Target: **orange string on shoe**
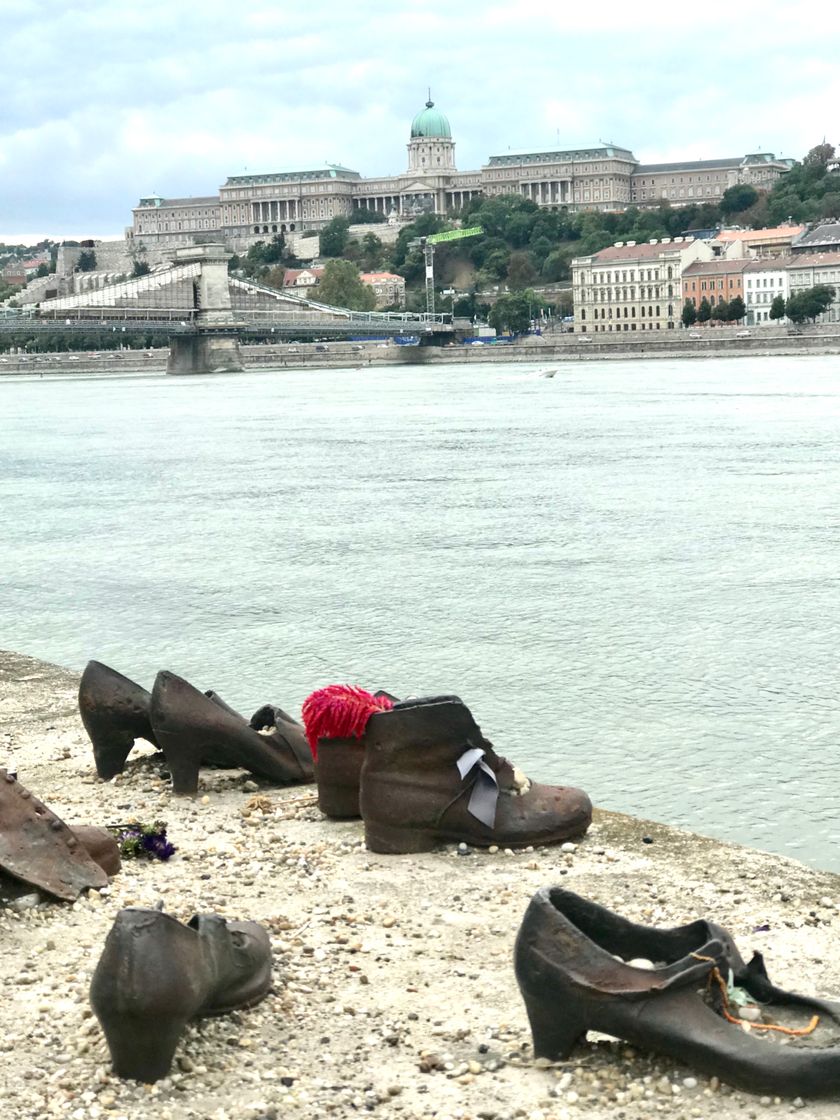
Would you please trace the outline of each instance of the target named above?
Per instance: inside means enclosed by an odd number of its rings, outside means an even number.
[[[307,737],[313,757],[317,761],[317,743],[320,738],[362,738],[370,715],[376,712],[390,710],[394,703],[386,696],[378,697],[357,686],[334,684],[315,691],[307,697],[302,706],[302,716]]]
[[[727,985],[714,961],[714,958],[695,953],[690,954],[694,959],[714,964],[708,976],[707,987],[711,985],[712,979],[716,980],[720,988],[723,1003],[722,1012],[724,1018],[729,1022],[741,1026],[745,1025],[754,1030],[760,1030],[775,1031],[797,1037],[805,1036],[813,1032],[819,1023],[819,1016],[813,1016],[808,1026],[800,1029],[789,1028],[782,1025],[757,1023],[742,1019],[732,1015],[729,1010],[730,1006]]]

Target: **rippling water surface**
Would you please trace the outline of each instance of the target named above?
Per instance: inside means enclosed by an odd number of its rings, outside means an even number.
[[[789,854],[840,871],[838,704],[838,548],[840,396],[837,358],[561,363],[551,380],[518,365],[281,372],[200,378],[4,379],[0,384],[0,645],[80,669],[93,656],[150,687],[157,668],[168,667],[248,712],[267,700],[296,711],[310,689],[343,680],[407,695],[455,690],[469,705],[487,735],[534,777],[583,785],[597,803]]]

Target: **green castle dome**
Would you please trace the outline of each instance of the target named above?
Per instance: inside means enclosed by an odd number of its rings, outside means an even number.
[[[434,103],[431,99],[426,102],[426,107],[414,117],[411,127],[411,139],[422,137],[451,139],[450,125],[447,118],[438,110],[434,108]]]

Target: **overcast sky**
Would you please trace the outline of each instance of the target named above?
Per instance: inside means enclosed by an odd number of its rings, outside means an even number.
[[[792,5],[785,0],[741,0],[735,5],[680,5],[671,0],[602,0],[602,4],[462,0],[449,4],[412,0],[303,0],[0,0],[0,72],[3,78],[0,118],[0,241],[24,235],[97,236],[121,234],[139,197],[152,192],[171,197],[213,195],[229,174],[314,168],[338,161],[369,176],[405,171],[409,122],[425,101],[427,85],[451,123],[459,170],[479,168],[491,154],[512,150],[590,146],[606,139],[630,148],[641,161],[738,155],[761,149],[798,158],[823,138],[840,142],[840,4]]]

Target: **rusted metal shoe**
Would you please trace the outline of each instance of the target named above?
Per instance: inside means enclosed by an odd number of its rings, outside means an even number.
[[[390,706],[399,699],[383,689],[370,694],[357,686],[333,685],[315,691],[307,698],[303,706],[304,723],[314,762],[318,794],[318,808],[331,819],[352,819],[361,817],[359,801],[361,772],[365,751],[365,730],[367,722],[374,712]]]
[[[90,1001],[106,1037],[116,1075],[149,1083],[166,1076],[187,1021],[199,1017],[219,1015],[255,1005],[268,994],[271,984],[271,948],[268,933],[256,922],[227,921],[218,915],[198,915],[185,925],[160,910],[129,908],[118,913],[91,981]]]
[[[102,779],[109,780],[124,770],[127,757],[137,739],[142,739],[154,746],[158,746],[149,718],[150,693],[136,683],[100,662],[92,660],[88,662],[81,678],[78,697],[81,719],[92,742],[97,773]]]
[[[840,1093],[840,1004],[786,992],[770,984],[759,953],[746,966],[728,931],[704,919],[678,928],[660,929],[635,924],[592,902],[558,887],[546,887],[537,892],[528,906],[515,946],[515,971],[531,1025],[535,1057],[563,1061],[591,1029],[680,1060],[735,1087],[772,1096],[825,1096]],[[729,1011],[726,980],[731,976],[734,985],[758,1003],[769,1019],[783,1015],[791,1025],[752,1021],[746,1034],[738,1017]]]
[[[390,710],[373,713],[365,731],[366,750],[361,775],[360,807],[365,824],[366,843],[371,850],[384,853],[426,852],[439,842],[465,842],[473,845],[517,848],[560,842],[583,834],[591,822],[591,801],[581,789],[533,784],[492,748],[463,702],[450,696],[400,702]]]
[[[0,870],[17,879],[65,901],[74,901],[84,889],[107,886],[108,876],[102,865],[119,869],[119,852],[115,841],[102,829],[71,828],[5,770],[0,770]]]
[[[156,740],[165,755],[172,778],[173,793],[193,794],[197,791],[200,766],[209,764],[243,768],[280,785],[292,785],[312,782],[314,774],[312,759],[301,728],[287,719],[277,719],[264,733],[256,730],[229,708],[221,705],[173,673],[163,670],[156,677],[150,700],[150,719]]]
[[[318,808],[330,819],[354,819],[361,817],[360,802],[360,783],[362,766],[364,761],[366,742],[365,738],[325,738],[318,739],[318,754],[315,763],[315,774],[318,792]]]

